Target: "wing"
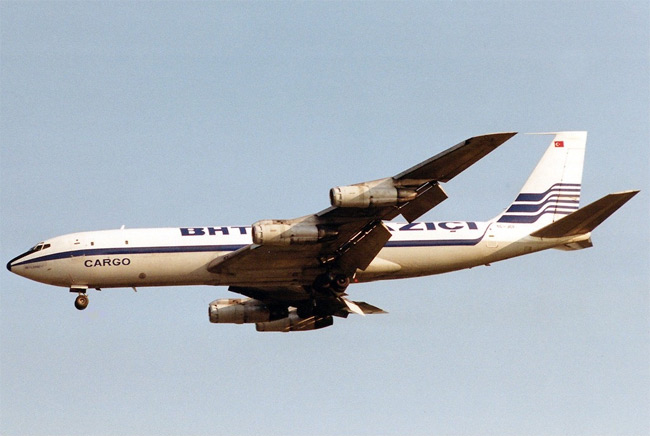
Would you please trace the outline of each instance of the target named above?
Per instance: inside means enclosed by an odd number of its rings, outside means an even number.
[[[264,220],[253,224],[253,243],[225,256],[214,259],[208,266],[209,272],[222,276],[224,282],[231,284],[231,290],[269,304],[297,304],[314,298],[314,289],[320,288],[318,281],[327,276],[343,281],[352,277],[358,269],[365,270],[392,235],[382,221],[391,220],[401,214],[410,223],[448,197],[439,184],[448,181],[514,136],[513,132],[472,137],[392,177],[352,185],[333,188],[330,192],[331,207],[315,214],[288,220]],[[336,309],[345,312],[375,313],[380,310],[364,303],[348,302],[341,292],[334,292],[331,301],[322,301],[322,305],[332,304],[328,313],[333,314]]]

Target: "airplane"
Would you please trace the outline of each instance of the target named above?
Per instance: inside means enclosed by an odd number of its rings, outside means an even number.
[[[592,247],[591,231],[640,191],[632,190],[610,194],[584,207],[579,207],[587,131],[552,132],[553,139],[513,203],[500,214],[489,221],[416,221],[424,214],[448,197],[441,186],[514,136],[516,132],[495,133],[470,138],[394,176],[330,189],[330,207],[317,213],[293,219],[261,220],[249,226],[217,226],[147,229],[122,229],[74,233],[46,240],[8,262],[7,270],[35,281],[68,288],[77,295],[74,306],[81,311],[88,306],[87,290],[121,287],[175,286],[198,285],[229,286],[228,290],[246,297],[217,299],[209,304],[209,320],[213,323],[256,324],[256,331],[273,332],[307,331],[332,326],[334,316],[345,318],[352,313],[363,315],[387,312],[368,303],[349,300],[347,292],[350,284],[381,280],[400,279],[444,273],[483,265],[547,249],[576,250]],[[407,222],[392,222],[400,214]]]

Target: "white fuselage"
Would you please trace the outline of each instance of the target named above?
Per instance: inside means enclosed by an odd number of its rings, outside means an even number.
[[[109,230],[69,234],[45,241],[37,246],[37,250],[21,255],[6,265],[12,272],[43,283],[73,288],[99,288],[186,285],[219,285],[264,286],[266,282],[263,276],[251,281],[249,276],[244,284],[237,277],[215,274],[208,271],[208,265],[216,259],[251,243],[251,228],[247,226],[232,227],[206,227]],[[569,240],[543,240],[527,236],[527,232],[517,226],[490,222],[449,221],[445,222],[423,222],[408,224],[386,223],[392,233],[392,237],[365,271],[356,271],[355,282],[424,276],[473,267],[573,242]]]

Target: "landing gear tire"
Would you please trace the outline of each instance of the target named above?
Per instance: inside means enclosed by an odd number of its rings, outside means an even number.
[[[313,287],[316,291],[321,292],[333,291],[336,294],[341,294],[345,292],[350,283],[350,278],[344,275],[335,275],[331,273],[322,274],[316,277]]]
[[[75,300],[74,304],[77,310],[84,310],[88,305],[89,301],[88,297],[84,294],[79,294]]]
[[[333,281],[331,286],[334,291],[338,293],[342,293],[346,290],[350,283],[350,278],[342,275],[337,275]]]

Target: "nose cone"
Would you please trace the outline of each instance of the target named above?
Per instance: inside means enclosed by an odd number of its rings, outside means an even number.
[[[12,272],[16,273],[16,271],[13,271],[13,269],[20,259],[21,259],[30,254],[31,254],[31,250],[27,252],[22,254],[12,259],[8,262],[6,266],[9,271]]]
[[[17,259],[21,257],[22,256],[19,256],[9,261],[6,265],[8,271],[13,272],[12,269],[13,265]]]

